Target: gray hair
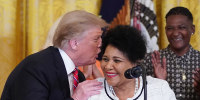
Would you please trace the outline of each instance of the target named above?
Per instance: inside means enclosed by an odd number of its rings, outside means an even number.
[[[83,34],[83,32],[87,30],[92,26],[98,26],[103,27],[107,26],[107,23],[103,20],[97,16],[85,11],[81,10],[76,10],[65,14],[62,18],[55,32],[55,34],[53,38],[53,46],[61,48],[65,46],[68,41],[69,40],[75,37],[77,37]]]

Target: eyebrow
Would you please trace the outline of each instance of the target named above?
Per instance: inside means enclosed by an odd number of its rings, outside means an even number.
[[[112,58],[115,58],[124,60],[126,59],[119,57],[115,56]]]

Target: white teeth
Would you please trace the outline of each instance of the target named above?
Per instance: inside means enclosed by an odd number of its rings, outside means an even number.
[[[177,38],[173,40],[179,41],[177,40],[182,40],[182,38]]]
[[[106,74],[109,76],[113,76],[117,74],[115,74]]]

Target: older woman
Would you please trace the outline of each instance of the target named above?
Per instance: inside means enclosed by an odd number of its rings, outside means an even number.
[[[88,99],[90,100],[144,100],[144,93],[142,81],[142,77],[131,79],[126,79],[124,75],[124,72],[128,69],[134,67],[144,58],[146,51],[146,49],[145,42],[140,34],[135,28],[128,26],[118,26],[114,28],[109,30],[103,40],[102,50],[103,54],[101,65],[105,78],[98,78],[97,80],[101,82],[103,82],[103,86],[104,88],[99,92],[102,92],[98,95],[93,96]],[[171,89],[168,84],[165,80],[158,79],[148,76],[147,79],[147,100],[176,100],[174,93]]]

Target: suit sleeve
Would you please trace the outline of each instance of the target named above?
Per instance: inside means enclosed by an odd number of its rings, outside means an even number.
[[[13,91],[15,100],[48,100],[49,90],[48,84],[43,73],[38,70],[34,69],[29,69],[25,68],[27,69],[22,69],[19,75],[14,84],[14,86]]]

